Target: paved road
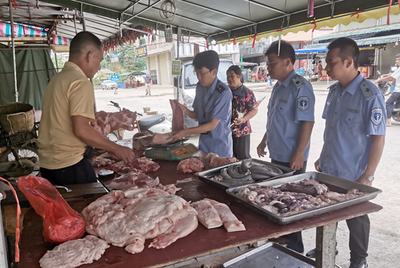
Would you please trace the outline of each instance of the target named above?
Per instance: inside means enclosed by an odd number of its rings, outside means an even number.
[[[369,267],[400,267],[400,248],[398,244],[400,240],[400,213],[398,213],[398,204],[400,204],[400,196],[398,182],[400,171],[400,123],[394,122],[392,127],[387,129],[386,142],[384,152],[376,173],[376,177],[373,186],[382,189],[383,193],[376,198],[374,202],[383,206],[383,210],[370,216],[371,224]],[[168,99],[173,98],[173,91],[172,87],[153,86],[152,96],[145,96],[145,88],[133,89],[119,89],[116,95],[111,91],[96,90],[96,104],[98,110],[115,111],[114,107],[106,106],[110,100],[119,102],[121,106],[139,112],[143,112],[142,107],[148,106],[159,113],[172,114]],[[316,105],[315,109],[316,117],[315,125],[312,133],[310,154],[307,170],[314,171],[313,163],[319,156],[323,143],[324,121],[321,117],[327,93],[327,82],[322,82],[313,82],[316,98]],[[260,105],[258,115],[251,120],[253,131],[251,137],[251,156],[257,159],[256,148],[263,136],[265,131],[267,104],[270,94],[268,83],[249,83],[250,87],[254,89],[257,99],[267,96],[266,100]],[[348,267],[349,263],[348,236],[348,230],[345,222],[339,222],[337,236],[339,253],[337,257],[337,264],[343,267]],[[315,246],[315,230],[306,230],[303,234],[306,252]],[[133,136],[133,132],[125,132],[125,138]],[[197,143],[196,137],[192,137],[192,143]]]

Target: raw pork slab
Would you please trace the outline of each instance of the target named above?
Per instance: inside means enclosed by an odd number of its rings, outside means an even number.
[[[198,215],[198,220],[208,229],[217,228],[223,225],[223,223],[217,211],[209,201],[205,200],[202,200],[191,204],[192,207],[197,211]]]
[[[155,179],[143,173],[133,171],[128,173],[127,173],[113,179],[110,183],[109,187],[112,189],[120,190],[129,188],[137,185],[138,186],[140,187],[145,186],[156,186],[160,183],[158,177]]]
[[[94,127],[96,131],[97,131],[105,137],[113,131],[117,130],[122,128],[123,129],[132,131],[134,129],[136,120],[136,113],[131,111],[127,109],[123,109],[121,112],[109,113],[104,111],[100,111],[95,113],[95,123]]]
[[[172,125],[172,132],[177,131],[185,129],[184,116],[184,114],[181,108],[180,108],[178,100],[176,100],[170,99],[170,103],[172,110],[173,114]]]
[[[57,246],[52,250],[46,252],[44,256],[40,259],[39,263],[42,268],[72,268],[80,266],[80,265],[93,263],[93,261],[100,259],[105,251],[109,246],[107,242],[92,235],[88,235],[82,239],[71,240],[61,244]]]
[[[213,168],[231,163],[238,162],[238,159],[234,157],[220,157],[216,154],[214,153],[211,153],[207,154],[206,158],[209,162],[209,166],[212,168]]]
[[[198,172],[204,170],[204,165],[199,159],[195,158],[189,158],[181,161],[179,163],[177,167],[177,170],[184,173],[193,173]]]
[[[232,213],[230,209],[226,204],[218,202],[214,200],[205,198],[204,201],[209,201],[211,204],[217,211],[222,221],[227,232],[231,232],[242,231],[246,230],[244,225],[243,225],[241,221],[238,220],[236,216]]]

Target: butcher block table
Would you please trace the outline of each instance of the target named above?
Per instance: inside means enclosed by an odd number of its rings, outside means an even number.
[[[194,174],[177,174],[176,167],[178,162],[158,161],[161,167],[157,172],[149,174],[153,177],[159,176],[161,184],[170,184],[182,179],[192,177],[193,181],[176,185],[181,189],[176,194],[189,201],[197,201],[207,197],[228,204],[231,210],[246,227],[246,231],[229,233],[222,227],[209,230],[199,223],[198,228],[191,234],[178,240],[164,249],[147,248],[152,240],[146,240],[144,252],[132,255],[126,252],[123,248],[112,246],[106,250],[101,259],[91,264],[79,266],[83,268],[142,267],[161,267],[220,252],[226,250],[303,230],[317,227],[317,257],[315,266],[319,268],[334,268],[336,229],[336,222],[379,211],[382,207],[371,202],[367,202],[316,217],[293,223],[285,226],[279,225],[249,210],[232,199],[223,190],[200,181]],[[20,245],[21,254],[20,267],[38,268],[40,259],[47,251],[55,246],[45,243],[42,236],[43,227],[41,217],[32,209],[25,214]],[[89,199],[69,201],[70,206],[79,212],[93,200]],[[103,183],[107,186],[110,180],[104,180]]]

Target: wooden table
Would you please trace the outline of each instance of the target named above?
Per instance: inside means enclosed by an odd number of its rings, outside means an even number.
[[[152,240],[146,240],[144,251],[138,254],[132,255],[128,253],[122,248],[111,246],[100,259],[92,264],[81,266],[94,268],[109,267],[161,267],[241,246],[303,230],[317,227],[317,247],[318,251],[316,267],[334,268],[336,222],[379,211],[382,207],[373,203],[367,202],[344,209],[284,226],[278,225],[238,204],[222,190],[197,180],[177,185],[182,188],[177,194],[189,201],[197,201],[207,197],[228,204],[232,211],[245,225],[246,231],[241,232],[227,233],[224,228],[220,228],[209,230],[200,224],[194,232],[187,236],[178,240],[166,248],[161,250],[147,247]],[[20,245],[21,253],[20,267],[39,268],[38,261],[48,249],[52,249],[54,245],[46,244],[42,237],[42,219],[31,209],[25,216]],[[161,167],[160,170],[149,175],[159,176],[161,183],[166,184],[173,183],[187,177],[198,178],[189,174],[178,174],[176,170],[177,162],[159,161]],[[91,200],[70,201],[69,203],[75,209],[80,212]],[[105,181],[106,186],[109,181]]]

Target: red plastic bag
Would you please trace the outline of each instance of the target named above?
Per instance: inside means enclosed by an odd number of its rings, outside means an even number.
[[[55,243],[60,243],[71,240],[81,238],[85,232],[85,222],[82,216],[77,212],[71,208],[65,200],[50,182],[44,178],[31,176],[27,176],[18,178],[18,188],[21,190],[37,213],[43,218],[43,236],[46,242]]]

